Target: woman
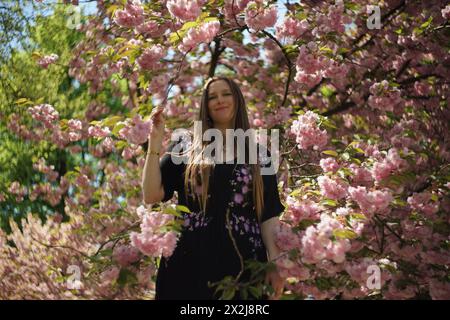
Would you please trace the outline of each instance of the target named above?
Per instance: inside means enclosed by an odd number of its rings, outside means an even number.
[[[263,262],[276,259],[279,253],[274,240],[274,228],[280,213],[285,209],[279,200],[276,175],[261,175],[260,164],[238,164],[236,158],[225,159],[225,163],[213,163],[204,161],[206,144],[201,135],[194,135],[193,145],[185,146],[184,153],[175,154],[166,154],[159,162],[159,157],[164,131],[164,120],[161,107],[152,114],[152,130],[149,136],[149,146],[142,180],[144,202],[150,204],[170,200],[176,190],[179,204],[187,206],[192,213],[184,215],[184,227],[173,255],[167,259],[161,258],[156,284],[156,299],[214,299],[218,298],[215,288],[209,285],[231,275],[241,281],[249,280],[249,273],[243,269],[245,261],[252,260]],[[225,138],[225,129],[250,129],[244,98],[237,84],[231,79],[224,77],[215,77],[209,79],[204,88],[198,120],[200,120],[202,133],[211,128],[219,129]],[[275,270],[266,274],[266,282],[274,288],[275,292],[271,298],[278,298],[281,294],[283,281]],[[185,164],[175,160],[177,156],[186,158]],[[191,152],[195,149],[201,152]]]

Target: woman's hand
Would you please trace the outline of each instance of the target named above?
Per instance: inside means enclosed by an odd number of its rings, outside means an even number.
[[[164,138],[165,125],[165,121],[163,113],[164,108],[163,106],[159,106],[152,110],[152,113],[150,117],[150,118],[152,125],[151,130],[149,136],[150,142],[150,146],[159,150],[162,144],[163,136]]]
[[[279,300],[283,292],[285,280],[284,278],[280,276],[278,270],[274,270],[269,272],[266,275],[265,283],[271,285],[274,290],[274,294],[268,298],[271,300]]]

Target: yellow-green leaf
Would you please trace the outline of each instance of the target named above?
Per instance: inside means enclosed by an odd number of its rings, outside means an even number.
[[[325,199],[320,202],[321,205],[325,205],[334,207],[338,205],[338,202],[334,200],[330,199]]]
[[[19,105],[26,104],[32,104],[32,102],[27,98],[21,98],[15,101],[15,103]]]
[[[36,51],[32,53],[32,57],[34,60],[38,60],[38,59],[42,58],[42,54]]]
[[[339,156],[338,155],[338,153],[336,151],[332,150],[326,150],[321,152],[324,154],[329,155],[335,157]]]
[[[333,235],[337,238],[344,239],[353,239],[357,237],[357,235],[354,231],[350,230],[340,229],[338,229],[333,231]]]
[[[177,210],[182,212],[189,213],[191,212],[188,207],[181,205],[177,205],[176,208]]]
[[[115,125],[116,125],[116,123],[122,119],[122,116],[114,116],[107,118],[102,121],[103,126],[111,127]]]

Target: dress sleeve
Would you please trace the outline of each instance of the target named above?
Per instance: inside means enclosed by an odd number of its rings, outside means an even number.
[[[183,180],[183,164],[178,161],[182,158],[180,156],[172,153],[173,148],[181,141],[175,141],[168,146],[167,151],[160,161],[161,179],[162,184],[164,189],[164,197],[162,201],[164,202],[169,200],[173,197],[174,191],[179,191]]]
[[[263,183],[264,187],[264,205],[261,223],[272,218],[280,215],[284,211],[285,207],[281,202],[278,190],[278,184],[276,172],[272,166],[272,161],[271,154],[268,149],[263,146],[258,145],[258,157],[261,168],[265,168],[266,174],[262,174]]]
[[[278,190],[278,186],[276,174],[271,175],[262,175],[263,182],[264,186],[264,205],[261,223],[274,217],[279,216],[283,212],[285,208],[283,204],[281,203]]]

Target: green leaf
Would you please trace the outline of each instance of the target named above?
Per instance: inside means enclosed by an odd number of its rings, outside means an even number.
[[[306,195],[310,195],[321,196],[321,195],[320,191],[316,190],[310,190],[306,192]]]
[[[125,141],[118,141],[117,143],[116,141],[115,147],[119,150],[121,150],[127,146],[129,144]]]
[[[427,20],[427,21],[420,25],[422,26],[418,27],[421,29],[426,29],[431,23],[433,19],[433,18],[431,15]]]
[[[120,7],[117,5],[110,5],[107,10],[107,12],[109,15],[110,13],[113,18],[114,16],[114,12]]]
[[[109,249],[105,249],[100,251],[99,254],[102,256],[111,256],[113,252],[113,251],[110,247]]]
[[[297,229],[300,231],[301,230],[305,230],[310,226],[315,224],[317,222],[314,220],[308,219],[304,219],[300,221],[300,222],[296,228]]]
[[[112,134],[116,136],[118,135],[120,130],[126,126],[125,123],[116,123],[112,131],[111,132]]]
[[[182,217],[180,213],[177,212],[176,208],[172,207],[173,206],[169,206],[164,209],[164,213],[167,214],[173,215],[177,217]]]
[[[357,234],[354,231],[346,229],[338,229],[333,231],[333,235],[337,238],[346,239],[352,239],[357,238]]]
[[[223,300],[231,300],[235,295],[235,288],[229,288],[225,290],[222,296]]]
[[[335,157],[339,156],[338,155],[338,153],[336,151],[332,150],[326,150],[321,152],[324,154],[329,155]]]
[[[329,119],[323,119],[322,121],[322,125],[327,128],[333,129],[337,129],[336,125]]]
[[[325,205],[333,207],[336,207],[338,204],[338,202],[334,200],[330,199],[325,199],[320,202],[320,205]]]
[[[252,296],[257,298],[260,297],[261,297],[262,293],[262,287],[258,286],[260,287],[251,286],[248,288]]]
[[[399,198],[397,198],[393,200],[392,203],[394,205],[398,207],[402,207],[407,206],[407,202]]]
[[[323,46],[318,49],[322,52],[324,52],[328,54],[333,54],[333,50],[330,48],[326,46]]]
[[[366,216],[362,214],[354,213],[350,215],[351,218],[355,220],[367,220]]]
[[[42,54],[36,51],[32,53],[32,59],[37,60],[42,58]]]
[[[33,104],[33,102],[27,98],[21,98],[17,100],[16,99],[15,104],[21,105],[24,104]]]
[[[122,268],[120,271],[119,276],[117,282],[122,287],[128,284],[134,284],[138,283],[138,280],[135,274],[129,270],[127,269]]]
[[[181,205],[177,205],[176,208],[176,210],[187,213],[191,213],[191,212],[188,207]]]
[[[364,154],[364,151],[360,148],[353,148],[354,151],[358,153]]]
[[[327,98],[331,97],[335,92],[335,91],[332,87],[328,86],[322,86],[320,90],[323,96]]]
[[[199,25],[199,23],[195,21],[189,21],[184,24],[181,29],[176,32],[171,33],[169,37],[169,40],[172,45],[179,41],[181,41],[184,37],[188,31],[190,29],[195,27]]]
[[[248,290],[245,288],[244,288],[240,291],[240,295],[241,299],[246,300],[248,299]]]
[[[112,116],[107,118],[102,121],[103,126],[111,127],[115,125],[117,122],[122,120],[122,116],[119,116],[115,115],[117,116]]]

